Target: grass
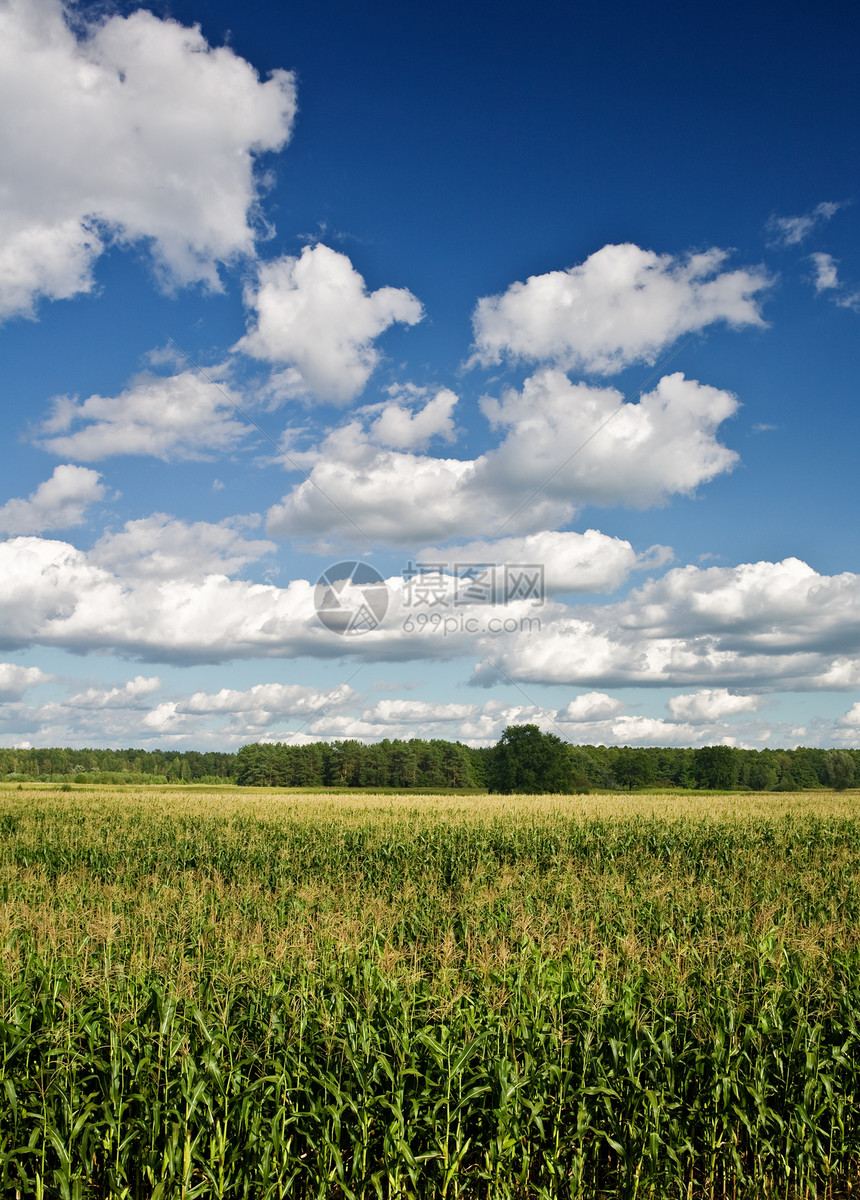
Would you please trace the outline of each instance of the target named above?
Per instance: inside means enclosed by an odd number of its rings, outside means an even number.
[[[648,1197],[847,1196],[860,1179],[860,837],[856,794],[653,795],[564,797],[276,793],[246,790],[12,787],[0,793],[0,1186],[4,1195],[95,1198],[290,1197]]]

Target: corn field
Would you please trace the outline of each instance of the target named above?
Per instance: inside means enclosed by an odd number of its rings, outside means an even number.
[[[0,1190],[4,1196],[156,1200],[205,1198],[562,1198],[847,1197],[860,1186],[860,829],[851,795],[725,797],[411,798],[78,790],[34,786],[0,789]]]

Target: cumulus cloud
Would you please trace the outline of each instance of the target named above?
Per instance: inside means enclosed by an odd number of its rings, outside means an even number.
[[[310,739],[293,737],[298,731],[287,727],[280,731],[272,726],[302,717],[301,728],[309,727],[311,723],[335,719],[338,712],[356,700],[357,695],[350,687],[342,685],[326,691],[307,685],[266,683],[242,690],[224,688],[215,693],[196,692],[186,699],[163,701],[146,713],[143,724],[150,734],[212,740],[216,728],[222,745],[251,740],[272,740],[277,737],[286,737],[298,744]]]
[[[10,663],[0,663],[0,702],[19,701],[28,689],[35,686],[53,681],[54,676],[45,673],[35,667],[25,667]]]
[[[718,248],[681,258],[657,254],[632,244],[603,246],[578,266],[537,276],[511,285],[505,293],[480,299],[473,317],[475,341],[474,360],[487,366],[506,359],[551,363],[566,368],[608,375],[636,362],[654,363],[660,352],[682,336],[720,321],[735,327],[764,325],[759,309],[760,294],[771,283],[763,268],[723,271],[728,254]]]
[[[672,553],[668,547],[656,546],[640,556],[627,540],[606,535],[593,528],[584,532],[564,531],[544,531],[523,537],[500,538],[493,541],[474,541],[447,550],[424,549],[415,556],[418,563],[438,563],[446,572],[463,574],[469,564],[490,564],[498,575],[499,591],[504,589],[504,571],[513,566],[532,565],[540,568],[541,587],[547,594],[568,592],[581,593],[612,592],[625,582],[633,570],[659,567],[671,559]]]
[[[609,740],[616,744],[685,745],[700,739],[701,735],[689,725],[666,721],[660,718],[654,718],[638,715],[623,715],[608,724]]]
[[[0,736],[61,745],[196,745],[223,749],[250,741],[289,741],[294,745],[353,736],[367,740],[414,737],[455,739],[476,745],[493,744],[507,725],[531,722],[576,744],[629,745],[700,745],[738,742],[739,727],[715,717],[673,721],[623,711],[624,703],[600,691],[578,696],[561,710],[491,698],[482,703],[464,704],[394,699],[368,704],[367,698],[346,684],[328,690],[314,685],[263,683],[244,689],[223,689],[210,693],[202,691],[153,703],[162,682],[158,677],[139,675],[123,684],[89,686],[68,698],[29,706],[22,699],[26,688],[53,680],[37,669],[0,664]],[[813,730],[781,725],[771,729],[750,721],[742,728],[745,743],[795,744],[824,745],[856,743],[859,703],[837,723],[816,722]],[[386,687],[385,681],[376,680],[373,688]]]
[[[405,288],[383,287],[371,293],[347,256],[321,244],[306,247],[299,258],[286,256],[260,266],[255,284],[246,291],[245,304],[256,311],[254,324],[233,349],[286,368],[277,376],[276,385],[283,396],[308,396],[344,405],[361,393],[382,355],[373,343],[393,323],[416,324],[423,316],[421,303]]]
[[[716,440],[718,426],[737,411],[738,403],[733,394],[687,379],[680,371],[661,378],[655,388],[635,403],[625,403],[617,390],[572,383],[563,372],[548,368],[527,379],[521,391],[510,389],[500,401],[485,400],[481,406],[493,426],[507,431],[504,441],[485,458],[484,485],[488,491],[499,481],[528,488],[544,485],[546,493],[578,507],[587,503],[646,507],[664,502],[671,494],[691,494],[699,485],[733,468],[739,456]]]
[[[354,699],[357,694],[348,685],[342,685],[328,691],[297,684],[268,683],[255,685],[249,689],[243,690],[222,688],[216,693],[196,692],[186,701],[177,706],[179,712],[202,714],[240,714],[253,716],[258,723],[266,723],[274,716],[297,716],[317,713],[321,710],[341,707]]]
[[[0,645],[19,649],[39,643],[81,653],[94,651],[163,662],[222,662],[238,658],[356,658],[361,661],[476,661],[471,682],[488,687],[511,681],[599,689],[634,686],[704,689],[709,694],[678,700],[675,714],[690,724],[742,703],[719,689],[766,690],[860,689],[860,575],[821,576],[798,560],[723,568],[678,568],[645,584],[617,603],[572,606],[549,598],[537,608],[532,599],[420,608],[403,577],[388,578],[389,606],[382,625],[357,637],[339,636],[322,625],[315,612],[313,582],[296,579],[285,588],[230,579],[222,573],[187,579],[164,579],[118,575],[66,543],[22,536],[0,544],[0,605],[4,614]],[[262,711],[286,695],[262,692],[248,701]],[[586,701],[573,701],[565,719],[588,715]],[[754,711],[752,699],[745,697],[743,711]],[[173,708],[179,718],[195,713]]]
[[[592,721],[618,714],[624,706],[623,702],[604,693],[591,691],[578,696],[559,712],[558,719],[562,721],[575,723],[587,721]]]
[[[585,504],[652,506],[676,494],[690,494],[703,483],[731,469],[739,456],[717,440],[717,428],[737,410],[737,400],[730,393],[700,384],[677,373],[665,377],[636,403],[626,403],[616,389],[575,384],[559,369],[544,369],[526,380],[521,391],[511,389],[498,400],[486,398],[481,406],[492,426],[504,434],[498,446],[473,461],[397,452],[375,446],[356,421],[330,434],[318,449],[302,457],[311,475],[267,513],[267,532],[272,536],[313,537],[334,533],[352,538],[357,525],[368,538],[404,545],[468,537],[485,538],[503,530],[526,534],[564,524]]]
[[[177,712],[177,703],[173,701],[164,701],[146,713],[142,722],[148,731],[158,734],[169,733],[173,735],[192,734],[195,729],[195,722]]]
[[[306,479],[269,510],[266,517],[266,532],[273,537],[317,538],[334,534],[355,541],[356,525],[369,543],[382,541],[397,545],[408,545],[452,536],[452,532],[485,532],[487,513],[470,512],[468,488],[476,469],[473,462],[398,452],[373,446],[353,424],[355,439],[348,447],[340,437],[328,437],[314,456],[316,460]]]
[[[436,738],[461,740],[471,744],[486,744],[496,741],[505,727],[510,724],[529,722],[538,724],[547,731],[556,729],[552,712],[529,705],[511,705],[491,700],[483,704],[452,704],[424,701],[394,701],[380,702],[356,715],[346,712],[315,721],[307,727],[317,738],[352,737],[373,740],[384,738]]]
[[[30,537],[0,542],[0,606],[5,614],[0,643],[19,646],[33,640],[82,652],[98,649],[162,661],[182,660],[217,661],[258,653],[289,654],[298,644],[310,649],[326,633],[315,619],[311,584],[298,580],[285,589],[228,579],[222,572],[191,579],[127,579],[89,560],[86,555],[67,543]]]
[[[761,698],[753,695],[740,695],[731,693],[725,688],[703,689],[695,693],[676,696],[669,700],[669,709],[676,719],[692,722],[711,721],[737,714],[758,711],[761,705]]]
[[[115,455],[149,455],[167,461],[198,460],[229,451],[247,434],[247,428],[235,415],[235,411],[218,388],[194,372],[188,371],[170,377],[144,376],[116,397],[93,395],[82,401],[66,396],[55,398],[50,415],[36,429],[39,444],[49,452],[83,461],[98,461]]]
[[[441,703],[412,700],[381,700],[372,708],[364,711],[361,718],[365,723],[389,725],[396,725],[405,729],[442,723],[459,722],[472,717],[478,712],[478,704]]]
[[[67,528],[83,523],[88,508],[105,497],[105,488],[97,471],[68,464],[56,467],[51,477],[40,484],[28,499],[11,499],[0,508],[0,532],[8,534],[27,534]]]
[[[854,728],[860,727],[860,702],[855,702],[849,710],[839,718],[838,724],[843,727]]]
[[[679,567],[633,591],[628,598],[613,605],[550,609],[543,618],[539,637],[528,630],[516,632],[502,643],[483,642],[487,656],[476,668],[472,682],[485,686],[497,684],[501,674],[521,682],[585,685],[704,686],[807,689],[860,687],[860,575],[822,576],[795,558],[778,563],[762,562],[725,568]]]
[[[89,555],[89,563],[106,568],[128,579],[137,578],[153,580],[199,579],[209,574],[236,575],[243,567],[276,550],[275,544],[266,540],[247,541],[242,535],[241,524],[234,519],[218,523],[181,521],[159,512],[148,517],[126,522],[121,533],[106,533],[95,545]]]
[[[538,636],[531,630],[492,642],[488,640],[479,647],[488,655],[480,661],[473,672],[471,683],[490,688],[506,680],[573,685],[619,685],[636,682],[635,674],[655,685],[658,673],[647,660],[648,643],[646,638],[633,651],[598,621],[571,616],[569,612],[554,611],[541,613],[541,626]]]
[[[558,718],[561,721],[578,723],[579,722],[592,721],[618,714],[624,706],[623,702],[604,693],[592,691],[578,696],[567,705],[565,709],[559,711]]]
[[[623,703],[601,694],[591,693],[594,698],[578,697],[585,702],[574,709],[575,715],[570,716],[570,707],[557,713],[532,705],[511,705],[492,700],[480,707],[475,716],[460,725],[460,735],[463,740],[476,744],[496,741],[508,724],[536,723],[542,730],[579,744],[621,745],[638,744],[686,745],[701,739],[703,732],[688,725],[665,721],[661,719],[620,713]],[[586,715],[590,706],[591,716]]]
[[[856,607],[860,577],[851,573],[824,577],[796,557],[775,563],[765,561],[729,567],[700,568],[689,566],[674,569],[658,580],[651,580],[627,599],[616,610],[620,626],[629,631],[647,631],[650,637],[697,636],[707,633],[726,637],[735,648],[773,652],[851,647],[860,630],[860,612]]]
[[[423,449],[435,436],[447,442],[455,441],[456,431],[452,415],[459,398],[449,389],[442,388],[417,411],[396,403],[386,404],[372,425],[370,431],[371,440],[383,446],[403,450]]]
[[[165,284],[201,283],[218,288],[218,265],[254,252],[255,235],[251,220],[260,193],[254,171],[255,154],[280,149],[288,139],[296,109],[294,76],[278,69],[263,83],[254,68],[227,47],[210,48],[198,27],[187,28],[144,10],[96,21],[75,11],[74,33],[61,0],[7,0],[0,10],[0,108],[17,116],[0,128],[4,221],[0,245],[0,317],[32,313],[39,297],[62,299],[93,289],[93,265],[109,243],[146,245]]]
[[[5,613],[0,644],[17,647],[39,643],[81,652],[113,652],[150,661],[221,662],[241,657],[342,657],[357,653],[379,660],[452,659],[476,652],[476,634],[491,622],[535,620],[534,602],[519,599],[501,607],[480,603],[469,610],[470,623],[457,619],[451,629],[423,619],[409,597],[407,583],[398,576],[387,581],[390,605],[382,626],[355,639],[334,634],[316,618],[314,583],[296,578],[286,588],[229,579],[221,572],[200,577],[159,579],[143,572],[120,574],[64,542],[21,537],[0,544],[0,606]]]
[[[828,221],[843,207],[843,203],[826,201],[818,204],[808,213],[797,216],[780,217],[774,216],[769,219],[767,228],[774,242],[787,246],[798,245],[818,226]]]
[[[108,709],[149,709],[152,693],[160,689],[162,680],[157,676],[147,677],[138,675],[121,686],[107,688],[91,687],[70,697],[65,703],[67,707],[79,709],[101,710]]]
[[[383,737],[429,737],[455,738],[470,744],[493,744],[508,725],[533,723],[543,730],[579,744],[641,744],[686,745],[727,738],[729,731],[719,725],[704,729],[656,718],[620,713],[622,703],[603,696],[602,702],[593,702],[593,719],[570,717],[566,710],[557,713],[533,704],[518,705],[492,700],[480,705],[464,705],[427,702],[388,702],[363,711],[360,717],[347,713],[338,714],[331,722],[324,718],[307,726],[317,737],[357,737],[371,740]]]

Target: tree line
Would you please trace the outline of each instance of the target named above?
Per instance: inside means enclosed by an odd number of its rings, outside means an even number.
[[[826,749],[797,747],[793,750],[756,750],[719,745],[698,748],[614,747],[567,744],[555,735],[542,733],[536,725],[509,726],[489,755],[488,782],[490,790],[502,792],[567,792],[597,789],[670,788],[714,790],[797,791],[806,788],[833,787],[842,790],[860,782],[860,750]]]
[[[75,779],[79,782],[196,782],[219,783],[234,781],[236,757],[233,753],[214,752],[92,748],[88,749],[56,748],[0,749],[0,777],[23,780],[32,779],[45,781]]]
[[[367,744],[350,739],[329,743],[322,742],[303,745],[258,743],[242,747],[237,754],[236,782],[241,785],[301,787],[310,786],[447,789],[452,788],[481,789],[486,786],[485,751],[438,739],[385,740]]]
[[[860,751],[811,748],[748,750],[721,745],[698,748],[623,747],[569,744],[533,725],[509,726],[495,746],[478,748],[444,740],[396,739],[367,744],[351,739],[302,745],[287,743],[253,743],[234,752],[48,748],[0,749],[0,779],[121,783],[232,783],[244,786],[433,789],[459,788],[527,792],[583,792],[596,789],[670,788],[732,790],[793,791],[805,788],[860,786]]]

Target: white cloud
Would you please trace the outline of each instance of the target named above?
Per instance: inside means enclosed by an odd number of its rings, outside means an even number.
[[[324,442],[309,477],[267,512],[266,531],[272,537],[316,537],[337,533],[354,541],[357,525],[370,545],[376,541],[407,545],[451,536],[452,532],[485,532],[487,513],[471,512],[467,486],[476,469],[472,462],[402,453],[373,446],[359,435],[351,447],[339,452],[333,437]]]
[[[0,9],[0,108],[17,115],[0,126],[4,221],[0,247],[0,317],[31,313],[39,296],[62,299],[93,289],[93,264],[109,243],[145,243],[166,283],[218,285],[218,265],[254,252],[255,234],[249,220],[258,198],[253,159],[257,152],[280,149],[288,139],[296,107],[294,77],[281,70],[262,83],[254,69],[227,47],[210,48],[197,27],[187,28],[143,10],[97,22],[73,13],[80,37],[71,32],[61,0],[8,0]]]
[[[473,717],[478,711],[478,705],[473,704],[442,703],[413,700],[381,700],[371,709],[365,710],[361,717],[363,721],[370,724],[395,725],[405,729],[462,721]]]
[[[5,663],[0,663],[0,701],[6,702],[19,700],[29,688],[52,681],[55,677],[45,673],[35,667],[23,667],[17,664]]]
[[[644,555],[638,555],[628,541],[606,535],[592,528],[584,532],[564,531],[546,531],[521,537],[502,538],[494,541],[473,541],[448,550],[424,549],[416,555],[416,562],[444,564],[446,571],[453,574],[455,566],[474,564],[491,564],[497,567],[499,591],[504,593],[506,567],[532,564],[542,569],[542,585],[547,594],[563,592],[588,593],[610,592],[621,586],[633,570],[660,567],[672,557],[668,547],[654,546]]]
[[[819,252],[809,256],[815,267],[814,285],[817,294],[826,291],[831,293],[831,298],[837,306],[860,311],[860,291],[849,291],[839,278],[838,273],[838,262],[830,254]]]
[[[79,403],[75,397],[55,397],[51,414],[38,426],[39,444],[49,452],[83,461],[97,461],[116,455],[149,455],[168,461],[203,459],[232,449],[247,433],[247,426],[235,417],[234,409],[215,386],[190,370],[171,377],[144,376],[116,397],[93,395]]]
[[[732,694],[725,687],[714,689],[702,689],[695,693],[676,696],[669,700],[669,709],[676,719],[692,722],[711,721],[732,715],[758,711],[761,705],[761,698],[757,696]]]
[[[488,638],[480,647],[488,655],[476,666],[471,682],[481,686],[494,686],[505,681],[557,683],[573,686],[594,685],[618,685],[647,680],[653,685],[658,682],[658,673],[647,660],[648,644],[645,638],[633,651],[616,637],[614,630],[594,621],[571,615],[569,610],[547,612],[546,607],[541,614],[541,630],[536,636],[532,631],[491,642]]]
[[[159,734],[170,733],[174,734],[193,733],[195,729],[195,722],[177,713],[177,703],[173,701],[164,701],[158,705],[144,716],[142,722],[148,731],[153,731]]]
[[[818,252],[809,256],[815,267],[815,276],[814,281],[816,292],[837,288],[839,284],[836,260],[829,253]]]
[[[721,271],[728,253],[715,249],[678,259],[628,244],[604,246],[579,265],[564,271],[554,271],[511,285],[504,294],[480,299],[474,314],[475,360],[488,366],[506,359],[551,363],[566,368],[609,374],[636,362],[653,363],[661,351],[682,336],[722,320],[734,327],[763,324],[758,296],[771,282],[762,268]]]
[[[109,709],[145,709],[149,707],[151,694],[161,688],[161,680],[158,676],[148,677],[138,675],[121,686],[106,688],[91,687],[70,697],[65,703],[69,708],[98,710]]]
[[[362,720],[354,715],[339,714],[325,717],[307,724],[306,731],[309,739],[320,740],[364,739],[370,741],[383,735],[380,727]],[[390,737],[392,730],[386,729],[383,734]]]
[[[120,685],[90,686],[67,699],[30,706],[20,701],[26,688],[53,680],[37,669],[0,665],[0,738],[56,745],[167,745],[228,748],[250,741],[288,741],[296,745],[351,736],[371,741],[387,738],[442,738],[476,744],[493,744],[507,725],[531,722],[576,744],[697,745],[738,742],[741,732],[745,744],[781,744],[836,745],[856,743],[860,703],[836,723],[816,721],[812,730],[783,724],[767,727],[751,721],[740,727],[716,718],[672,721],[620,711],[624,704],[602,692],[580,695],[560,712],[534,704],[495,699],[469,704],[406,700],[379,701],[367,708],[367,699],[346,684],[327,690],[309,685],[262,683],[243,690],[223,688],[216,693],[196,692],[152,704],[161,683],[158,677],[138,676]],[[387,686],[377,679],[373,690]]]
[[[338,636],[325,629],[315,614],[313,582],[294,579],[286,588],[228,579],[223,573],[177,580],[115,574],[66,543],[23,537],[0,543],[0,606],[4,614],[1,644],[12,649],[41,643],[79,653],[95,651],[164,662],[222,662],[238,658],[351,658],[378,661],[472,660],[474,684],[492,686],[510,681],[601,689],[634,685],[696,689],[803,690],[860,688],[860,575],[821,576],[797,560],[722,568],[681,567],[650,581],[617,604],[569,606],[550,599],[537,608],[530,599],[499,605],[477,603],[436,613],[416,606],[402,577],[388,579],[389,607],[381,627],[357,637]],[[689,722],[696,711],[711,720],[720,705],[738,705],[738,700],[712,697],[683,700],[678,714]],[[268,712],[288,694],[262,691],[246,700],[249,712]],[[568,719],[588,713],[574,701]],[[221,693],[223,704],[237,703],[234,693]],[[177,718],[195,715],[178,707]]]
[[[525,630],[495,644],[484,638],[485,658],[474,671],[473,682],[490,686],[500,681],[500,666],[506,676],[521,682],[579,685],[689,685],[803,689],[860,687],[860,575],[822,576],[795,558],[778,563],[763,562],[702,569],[691,566],[676,569],[634,591],[622,602],[601,607],[544,608],[539,637]]]
[[[855,607],[860,589],[860,577],[850,573],[824,577],[796,557],[777,562],[761,562],[703,569],[690,566],[674,569],[660,579],[650,581],[616,608],[620,625],[629,631],[647,631],[651,637],[696,636],[706,633],[725,636],[738,648],[771,652],[837,647],[844,636],[843,646],[851,645],[860,630],[860,611]]]
[[[838,725],[844,727],[855,728],[860,727],[860,702],[855,702],[849,710],[839,718]]]
[[[510,724],[528,722],[537,723],[543,730],[559,732],[550,713],[535,706],[510,705],[492,699],[483,705],[450,704],[425,701],[385,701],[363,711],[360,716],[341,714],[314,722],[309,728],[318,737],[352,737],[372,740],[384,737],[408,739],[414,737],[459,740],[474,744],[486,744],[496,741],[505,727]]]
[[[137,577],[153,580],[201,579],[208,574],[234,575],[248,564],[276,550],[275,544],[267,540],[247,541],[242,535],[235,519],[218,523],[198,522],[188,523],[157,512],[148,517],[126,522],[122,532],[105,534],[95,545],[88,559],[95,566],[104,567],[129,579]]]
[[[90,561],[85,554],[64,542],[21,536],[0,544],[0,607],[4,614],[2,641],[4,645],[23,645],[34,641],[80,652],[99,650],[163,661],[222,661],[239,656],[268,655],[283,656],[320,647],[324,655],[343,651],[338,638],[333,639],[316,620],[313,604],[313,586],[306,581],[294,581],[286,589],[228,579],[222,572],[200,578],[159,580],[142,576],[126,578]]]
[[[818,203],[809,213],[799,216],[779,217],[773,216],[768,223],[768,229],[775,242],[788,246],[800,244],[813,229],[831,219],[844,205],[840,202],[825,202]]]
[[[656,387],[634,403],[624,403],[622,395],[613,388],[593,388],[581,383],[573,384],[561,370],[545,369],[527,379],[521,391],[509,390],[500,401],[484,400],[482,407],[492,425],[509,431],[499,448],[486,456],[482,482],[487,491],[495,490],[500,481],[530,489],[544,485],[545,494],[579,508],[582,504],[652,506],[675,494],[691,494],[697,486],[733,468],[739,456],[715,440],[718,426],[737,411],[737,399],[729,393],[688,379],[680,372],[661,377]]]
[[[105,488],[97,471],[67,464],[57,466],[49,479],[41,483],[28,499],[11,499],[0,508],[0,531],[9,534],[27,534],[67,528],[83,523],[87,508],[105,497]]]
[[[373,341],[395,322],[413,325],[422,319],[422,304],[405,288],[385,287],[369,293],[364,280],[346,255],[319,244],[305,247],[299,259],[287,256],[259,266],[257,283],[246,291],[245,304],[256,311],[255,324],[233,349],[287,368],[276,380],[283,396],[310,396],[344,405],[361,393],[381,356]]]
[[[486,743],[496,741],[506,726],[512,724],[535,723],[544,731],[560,736],[578,745],[680,745],[703,744],[725,736],[727,731],[714,725],[708,730],[697,729],[688,724],[669,722],[662,719],[619,713],[622,703],[602,694],[591,693],[595,697],[591,719],[584,715],[570,716],[567,709],[555,714],[533,705],[510,706],[492,700],[484,705],[475,716],[460,725],[460,738],[473,743]],[[578,711],[585,715],[586,706],[582,705]]]
[[[65,648],[75,652],[111,652],[152,661],[219,662],[242,657],[343,657],[358,653],[382,660],[453,658],[474,654],[477,646],[474,632],[500,616],[515,622],[536,616],[532,601],[517,601],[500,610],[493,606],[477,606],[467,614],[479,623],[475,627],[458,620],[452,628],[414,620],[417,611],[407,603],[405,582],[398,576],[388,581],[390,604],[383,626],[356,639],[332,634],[316,617],[313,582],[297,579],[284,588],[229,579],[222,573],[164,580],[141,572],[119,575],[65,542],[23,537],[0,543],[0,607],[4,614],[2,644],[17,647],[37,643]]]
[[[680,372],[665,377],[636,403],[625,403],[618,390],[574,384],[560,370],[544,369],[526,380],[521,391],[510,390],[499,400],[486,399],[481,406],[493,426],[505,432],[499,447],[471,461],[402,453],[373,446],[355,421],[335,432],[301,461],[310,467],[310,476],[267,513],[267,530],[271,536],[315,537],[336,532],[353,540],[357,525],[368,539],[410,545],[467,537],[485,538],[503,529],[524,534],[566,523],[583,504],[648,506],[662,503],[673,494],[690,494],[703,483],[731,469],[739,456],[716,440],[717,427],[737,410],[737,400],[729,393],[688,380]]]
[[[578,696],[558,713],[558,720],[566,722],[577,722],[594,721],[606,717],[614,716],[624,707],[623,702],[604,693],[591,691]]]
[[[423,449],[433,437],[440,437],[447,442],[454,442],[456,431],[452,415],[459,398],[449,389],[443,388],[421,408],[415,412],[408,408],[395,403],[386,404],[372,426],[370,432],[371,439],[378,444],[400,450]]]
[[[216,693],[195,692],[188,700],[177,705],[180,712],[202,714],[235,714],[254,715],[259,723],[267,723],[274,716],[294,716],[314,714],[323,709],[328,710],[341,707],[353,700],[356,694],[352,688],[343,685],[327,691],[302,685],[269,683],[255,685],[249,689],[241,690],[223,688]]]
[[[698,731],[687,725],[668,722],[659,718],[651,718],[639,715],[624,715],[608,723],[612,742],[616,744],[682,745],[691,743],[701,737]]]

